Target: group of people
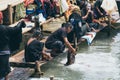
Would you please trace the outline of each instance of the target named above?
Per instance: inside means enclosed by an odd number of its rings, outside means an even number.
[[[37,14],[41,13],[42,10],[42,13],[44,15],[45,18],[54,17],[57,15],[63,13],[64,10],[62,9],[62,7],[61,7],[63,5],[63,6],[66,7],[64,6],[66,2],[67,3],[65,0],[24,0],[24,5],[25,7],[28,8],[30,4],[33,4],[33,3],[36,4],[37,7],[36,7],[36,12]],[[68,1],[70,1],[68,0]],[[64,3],[65,2],[65,3]]]
[[[106,11],[100,7],[102,3],[102,0],[95,0],[97,1],[93,4],[95,5],[91,5],[87,0],[76,0],[77,5],[76,3],[76,5],[80,7],[79,8],[75,8],[74,11],[73,9],[71,15],[69,16],[69,20],[68,20],[74,27],[72,31],[68,34],[68,40],[71,42],[73,42],[74,36],[73,38],[74,34],[75,34],[77,38],[77,41],[80,42],[81,42],[81,37],[87,33],[85,32],[91,32],[91,31],[95,32],[99,32],[100,31],[105,27],[107,26],[107,24],[99,21],[99,18],[104,17],[107,15]]]
[[[25,47],[25,58],[26,62],[35,62],[37,60],[42,60],[44,57],[45,55],[45,59],[47,56],[47,60],[51,60],[52,58],[58,56],[61,52],[62,54],[65,48],[65,46],[67,46],[69,53],[75,54],[76,53],[76,49],[71,45],[71,41],[72,43],[74,39],[74,34],[75,34],[78,40],[79,41],[81,37],[82,36],[86,34],[86,32],[91,31],[99,32],[103,27],[101,23],[95,19],[93,23],[93,12],[89,3],[85,0],[81,0],[81,1],[76,4],[79,5],[80,8],[78,10],[78,8],[73,10],[71,15],[69,16],[69,20],[65,23],[62,24],[61,27],[50,35],[45,42],[45,43],[40,42],[38,39],[41,33],[38,31],[36,31],[33,35],[28,41]],[[105,12],[104,9],[101,16],[99,13],[99,15],[95,15],[97,19],[102,16],[105,16]],[[44,49],[46,48],[52,50],[49,53]],[[98,14],[97,11],[96,10],[96,14]]]
[[[61,28],[60,28],[54,32],[49,36],[45,42],[45,43],[39,41],[39,37],[41,36],[41,32],[39,30],[35,30],[35,31],[32,36],[28,41],[25,46],[25,61],[28,62],[34,62],[36,61],[45,59],[46,60],[50,60],[55,57],[57,56],[65,50],[65,46],[67,46],[69,53],[71,53],[75,55],[76,51],[76,50],[71,44],[72,41],[73,43],[74,36],[73,38],[74,34],[75,34],[78,40],[79,41],[82,35],[83,36],[86,32],[91,31],[99,32],[104,27],[101,22],[100,23],[97,19],[106,15],[106,12],[100,7],[101,3],[102,0],[97,0],[94,5],[94,7],[92,7],[90,3],[86,0],[76,0],[76,5],[79,6],[79,9],[74,9],[69,17],[69,20],[61,25]],[[16,27],[11,27],[2,25],[3,20],[2,22],[3,17],[1,17],[2,13],[0,11],[0,36],[3,36],[1,37],[0,38],[0,74],[0,80],[7,80],[7,76],[10,71],[9,57],[10,55],[11,49],[10,42],[11,36],[13,36],[15,34],[21,33],[22,29],[22,28],[26,26],[24,21],[22,21],[15,26]],[[45,48],[52,50],[49,52],[47,52]]]
[[[28,62],[34,62],[36,61],[45,59],[46,60],[51,60],[52,58],[57,56],[64,51],[65,47],[65,43],[66,44],[70,52],[72,52],[74,54],[76,50],[72,47],[67,38],[67,34],[72,31],[73,27],[71,23],[69,22],[64,23],[61,28],[56,31],[48,37],[45,43],[39,41],[40,35],[41,37],[41,32],[39,30],[35,30],[35,31],[32,36],[28,41],[25,46],[25,61]],[[1,18],[0,19],[0,34],[1,32],[0,36],[3,36],[1,37],[0,38],[0,65],[1,63],[0,70],[0,80],[6,80],[8,79],[8,75],[11,70],[10,68],[9,57],[11,52],[11,48],[12,49],[10,45],[11,45],[11,37],[15,35],[17,36],[17,34],[22,33],[22,28],[26,26],[25,22],[23,21],[19,22],[15,27],[11,27],[3,25],[2,24],[3,20],[2,22],[3,17]],[[50,53],[45,50],[44,47],[44,45],[47,49],[51,49]],[[17,39],[13,38],[16,40],[21,38],[17,37]],[[13,46],[15,45],[13,41],[12,47]],[[1,15],[3,14],[1,13],[0,13]]]
[[[25,47],[25,58],[26,62],[35,62],[36,60],[40,60],[44,59],[51,60],[52,58],[58,56],[61,52],[62,54],[65,48],[65,45],[68,47],[69,51],[73,53],[74,54],[76,50],[73,48],[67,38],[67,34],[71,32],[73,28],[72,24],[69,22],[66,23],[65,22],[63,26],[62,24],[62,27],[57,30],[50,35],[45,42],[46,43],[41,42],[38,40],[40,36],[41,33],[37,30],[37,31],[34,32],[36,33],[33,33],[32,37],[29,39]],[[51,50],[49,53],[45,50],[46,47],[47,49]],[[45,48],[44,47],[45,45]]]

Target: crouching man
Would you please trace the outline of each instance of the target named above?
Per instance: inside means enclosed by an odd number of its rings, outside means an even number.
[[[69,22],[65,23],[64,22],[64,27],[62,27],[57,30],[50,35],[47,39],[45,43],[45,46],[48,50],[49,49],[53,50],[51,52],[51,56],[54,57],[58,56],[61,52],[62,54],[65,48],[65,44],[68,48],[68,52],[75,54],[76,51],[75,48],[74,49],[68,40],[67,35],[67,34],[71,32],[73,27],[71,23]]]

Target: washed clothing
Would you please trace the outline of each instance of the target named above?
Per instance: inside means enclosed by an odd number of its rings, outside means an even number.
[[[44,43],[38,41],[38,40],[34,40],[29,44],[27,45],[26,43],[25,50],[25,61],[28,62],[35,62],[36,60],[40,60],[42,56],[42,52],[44,45]]]

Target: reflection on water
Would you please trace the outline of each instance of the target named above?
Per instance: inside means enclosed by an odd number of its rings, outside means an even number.
[[[31,78],[31,80],[33,79],[36,80],[49,80],[50,75],[51,76],[55,76],[56,79],[54,80],[120,80],[120,32],[117,32],[117,34],[113,35],[112,34],[110,38],[105,37],[107,36],[97,35],[97,36],[93,42],[91,46],[87,46],[81,45],[79,48],[79,50],[76,56],[76,60],[75,63],[69,66],[64,66],[64,65],[66,62],[66,55],[62,55],[58,57],[52,61],[47,64],[43,65],[42,67],[42,71],[46,73],[45,74],[43,77],[35,79],[36,78]]]

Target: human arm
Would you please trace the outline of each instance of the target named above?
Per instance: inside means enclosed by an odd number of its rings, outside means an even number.
[[[71,51],[73,51],[71,52],[75,54],[76,51],[71,45],[67,38],[68,37],[65,37],[63,38],[66,45],[69,49]]]
[[[86,14],[81,18],[85,20],[86,19],[87,19],[90,13],[93,15],[93,11],[92,10],[88,10]]]
[[[97,10],[102,17],[103,14],[97,6],[96,8]]]
[[[12,27],[8,27],[7,31],[8,31],[9,34],[15,34],[23,30],[21,29],[24,28],[26,25],[24,21],[20,21],[16,26]]]
[[[94,29],[92,26],[92,31],[96,32],[96,33],[100,31],[100,29]]]
[[[43,57],[44,58],[48,60],[50,60],[54,57],[51,57],[50,53],[49,53],[44,50],[42,51]]]

